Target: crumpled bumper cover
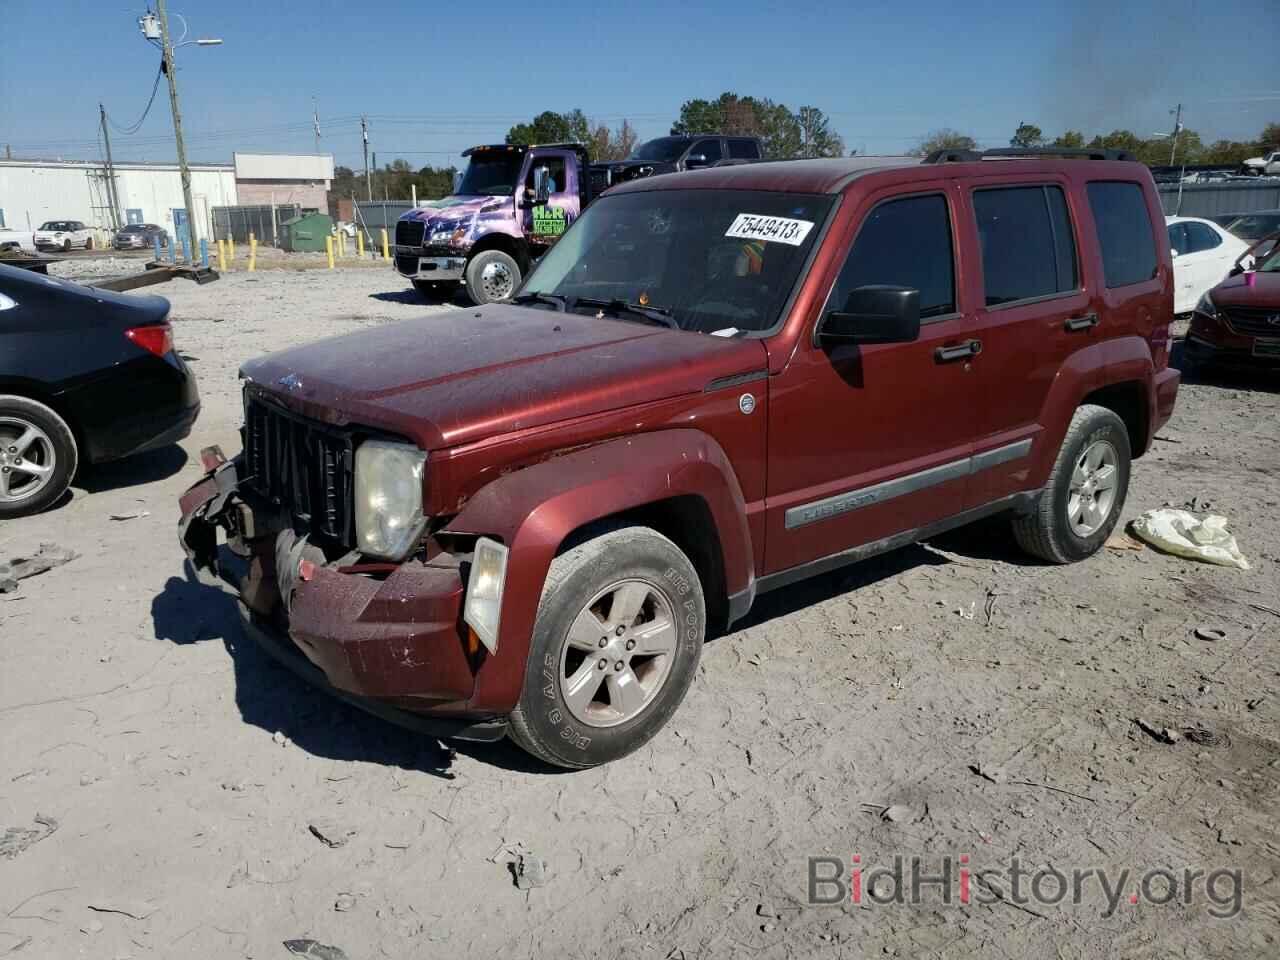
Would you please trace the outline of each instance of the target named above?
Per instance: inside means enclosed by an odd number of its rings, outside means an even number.
[[[344,567],[314,561],[315,551],[298,548],[306,542],[287,530],[256,540],[248,575],[237,583],[223,578],[239,595],[252,633],[271,653],[306,679],[377,715],[439,736],[492,741],[505,733],[505,721],[466,708],[475,686],[475,660],[468,654],[461,616],[464,588],[459,565],[450,558],[428,563],[410,561],[388,569],[386,564]],[[239,508],[237,461],[227,461],[215,447],[201,453],[208,473],[182,495],[179,540],[196,570],[219,576],[216,527],[233,525],[228,514]],[[260,608],[264,584],[251,581],[255,578],[275,580],[265,588],[279,589],[287,615],[287,631],[278,625],[282,618],[251,613],[250,606]]]

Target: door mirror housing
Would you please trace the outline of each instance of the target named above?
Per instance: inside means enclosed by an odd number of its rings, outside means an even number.
[[[892,285],[865,285],[850,291],[842,310],[828,312],[819,323],[815,335],[817,342],[823,345],[834,345],[844,343],[872,344],[910,342],[918,339],[920,327],[919,292],[914,288]]]
[[[453,176],[452,191],[453,195],[457,195],[463,179],[463,175],[461,171],[455,171]]]
[[[533,192],[535,205],[542,205],[548,202],[550,195],[550,170],[546,165],[535,168],[534,173],[534,185]]]
[[[1180,255],[1179,251],[1175,248],[1171,248],[1171,257],[1177,259]]]

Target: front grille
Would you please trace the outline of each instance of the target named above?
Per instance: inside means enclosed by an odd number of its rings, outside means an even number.
[[[353,445],[351,435],[346,431],[306,419],[259,398],[246,397],[244,452],[246,475],[242,483],[274,504],[283,507],[314,534],[321,534],[349,548],[354,542],[353,519]]]
[[[417,275],[419,266],[419,260],[417,255],[409,255],[397,254],[395,258],[396,268],[402,273],[410,275]]]
[[[395,245],[418,247],[422,245],[424,238],[425,222],[420,220],[401,220],[396,223],[395,236]]]
[[[1259,308],[1239,307],[1231,307],[1223,310],[1223,314],[1230,327],[1237,332],[1245,335],[1280,338],[1280,307]]]

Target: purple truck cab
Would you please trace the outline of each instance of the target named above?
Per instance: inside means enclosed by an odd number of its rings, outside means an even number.
[[[449,297],[461,284],[476,305],[512,296],[533,264],[563,233],[591,199],[590,169],[586,149],[578,143],[540,146],[508,145],[475,146],[463,154],[470,159],[453,195],[427,203],[402,215],[395,228],[394,268],[425,296]]]

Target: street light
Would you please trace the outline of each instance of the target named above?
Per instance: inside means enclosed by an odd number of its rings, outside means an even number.
[[[186,156],[182,130],[174,60],[174,50],[186,45],[215,46],[223,42],[221,38],[200,38],[187,40],[188,30],[185,18],[179,13],[174,14],[182,23],[183,31],[176,43],[171,39],[165,0],[157,0],[156,14],[149,11],[137,21],[144,38],[162,49],[162,68],[168,79],[178,161],[185,205],[189,244],[188,257],[190,262],[195,262],[196,222],[191,190],[191,178]]]

